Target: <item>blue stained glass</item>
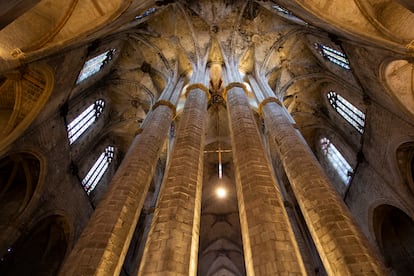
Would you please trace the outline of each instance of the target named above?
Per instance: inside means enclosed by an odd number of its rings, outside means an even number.
[[[157,9],[152,7],[150,8],[140,15],[136,16],[135,19],[139,20],[144,18],[148,16],[153,13],[155,13],[156,10]]]

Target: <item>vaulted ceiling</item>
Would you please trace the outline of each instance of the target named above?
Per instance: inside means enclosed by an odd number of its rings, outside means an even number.
[[[413,84],[402,84],[395,74],[401,73],[412,79],[413,65],[405,60],[414,53],[413,6],[407,1],[318,0],[270,1],[203,0],[199,1],[62,1],[44,0],[11,24],[5,26],[0,32],[0,73],[15,68],[22,63],[36,60],[62,50],[69,50],[89,42],[89,56],[93,55],[106,48],[116,48],[116,55],[104,78],[87,89],[102,89],[111,99],[111,113],[106,132],[118,138],[120,150],[126,152],[140,125],[166,86],[178,75],[187,76],[187,82],[192,82],[205,63],[221,63],[225,69],[235,65],[246,82],[249,74],[261,77],[284,103],[312,148],[320,132],[334,133],[355,149],[362,146],[359,133],[348,125],[335,122],[336,115],[328,109],[325,93],[331,89],[352,98],[355,105],[362,107],[370,100],[380,103],[401,117],[414,114]],[[199,267],[200,275],[244,275],[243,253],[234,180],[229,131],[225,104],[209,104],[209,125],[206,137]],[[317,43],[325,44],[348,54],[352,70],[346,70],[327,61],[318,53]],[[389,66],[381,65],[382,60],[388,60],[385,51],[393,51],[393,55],[401,58]],[[217,186],[227,187],[227,199],[220,199],[214,194]],[[219,157],[223,164],[223,179],[217,178]],[[222,78],[226,82],[234,81],[229,73],[224,70]],[[33,32],[26,33],[30,22],[37,22]],[[76,88],[69,98],[75,98],[83,89]],[[379,75],[382,71],[386,86],[382,86]],[[378,48],[372,56],[367,53],[374,46]],[[257,106],[253,104],[252,109],[257,113]],[[254,96],[251,92],[250,98],[254,103]],[[179,108],[176,123],[180,119]]]

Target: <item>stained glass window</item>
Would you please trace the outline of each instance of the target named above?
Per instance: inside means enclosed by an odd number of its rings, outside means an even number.
[[[345,69],[350,69],[349,62],[345,54],[339,51],[325,45],[316,43],[315,46],[319,51],[320,54],[331,62]]]
[[[320,141],[323,154],[326,156],[328,161],[332,167],[336,172],[344,183],[346,185],[348,185],[353,172],[352,168],[342,155],[337,149],[330,141],[330,140],[325,137],[320,140]]]
[[[331,91],[326,95],[332,107],[348,122],[362,134],[364,130],[365,120],[365,114],[354,106],[344,98],[340,95],[333,91]]]
[[[138,20],[146,17],[153,13],[155,13],[156,10],[157,9],[152,7],[150,8],[140,15],[136,16],[135,19],[139,19]]]
[[[84,80],[95,74],[101,70],[108,62],[112,60],[113,54],[115,53],[115,49],[111,49],[101,54],[86,61],[80,73],[76,82],[76,84],[78,84]]]
[[[92,125],[99,117],[102,113],[104,108],[105,103],[103,99],[98,99],[95,103],[91,105],[79,115],[72,121],[67,126],[69,142],[72,144]]]
[[[114,156],[114,147],[112,146],[108,146],[102,153],[91,168],[85,177],[82,181],[82,185],[84,189],[87,193],[89,195],[95,188],[107,170],[109,166],[113,160]]]

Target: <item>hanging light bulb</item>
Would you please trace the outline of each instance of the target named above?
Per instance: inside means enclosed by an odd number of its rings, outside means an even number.
[[[225,198],[227,196],[227,192],[225,188],[221,187],[219,187],[216,189],[216,193],[217,197],[221,198]]]

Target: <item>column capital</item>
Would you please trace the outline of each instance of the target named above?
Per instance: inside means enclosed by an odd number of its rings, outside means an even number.
[[[176,106],[172,103],[170,101],[161,99],[162,100],[159,100],[153,105],[152,110],[154,110],[158,107],[162,105],[169,107],[172,110],[173,114],[173,118],[175,118],[176,114]]]
[[[283,106],[280,100],[274,97],[269,97],[263,100],[263,101],[259,103],[258,110],[259,115],[262,116],[262,112],[263,108],[267,103],[274,102],[278,104],[278,105],[282,107]]]
[[[246,94],[247,95],[248,95],[248,91],[246,85],[242,83],[238,82],[231,82],[224,88],[223,93],[223,97],[227,102],[227,95],[228,91],[232,89],[233,88],[238,87],[243,89]]]
[[[188,86],[187,87],[185,92],[185,96],[187,97],[191,90],[198,89],[199,89],[205,92],[208,100],[210,100],[211,96],[209,90],[206,86],[201,83],[195,83]]]

